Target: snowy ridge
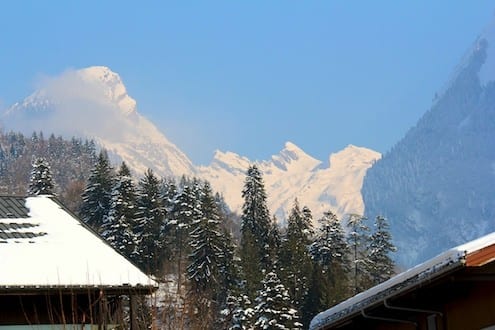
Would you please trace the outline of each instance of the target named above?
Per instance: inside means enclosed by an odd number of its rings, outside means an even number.
[[[247,168],[251,163],[256,163],[263,175],[266,191],[268,195],[268,207],[276,215],[279,220],[285,219],[293,204],[296,197],[301,205],[307,205],[312,211],[315,220],[326,211],[330,209],[341,217],[347,214],[363,212],[364,206],[360,191],[366,170],[382,155],[374,151],[350,145],[340,152],[330,155],[330,167],[325,167],[322,162],[308,155],[301,149],[291,142],[287,142],[284,148],[279,154],[272,156],[270,161],[252,162],[234,153],[224,153],[217,151],[211,165],[198,168],[198,174],[203,178],[209,180],[215,190],[223,193],[227,203],[233,210],[240,211],[243,201],[241,195]]]
[[[138,113],[136,106],[136,101],[129,96],[120,76],[106,67],[97,66],[74,71],[69,71],[46,82],[43,87],[21,102],[13,105],[5,114],[2,119],[5,126],[13,130],[18,130],[28,134],[41,130],[69,136],[77,136],[93,138],[105,148],[127,162],[132,169],[140,176],[148,168],[152,168],[160,176],[173,175],[194,175],[195,171],[191,161],[157,129],[155,125]]]
[[[481,68],[478,74],[481,84],[485,85],[490,82],[495,80],[495,19],[493,19],[487,26],[482,33],[478,39],[475,44],[475,51],[482,47],[486,47],[486,59]]]
[[[90,137],[107,149],[115,162],[124,160],[136,175],[141,175],[150,167],[160,176],[196,176],[210,181],[214,190],[223,194],[227,203],[233,211],[240,212],[243,201],[241,195],[247,170],[252,161],[232,152],[216,151],[210,166],[195,167],[185,154],[172,143],[148,120],[137,111],[137,102],[128,95],[127,90],[118,74],[103,66],[96,66],[74,71],[68,71],[48,81],[38,90],[21,102],[14,104],[3,117],[3,124],[10,130],[19,130],[27,134],[37,131],[52,132],[69,137],[73,136]],[[329,209],[341,217],[349,213],[363,213],[364,207],[360,191],[365,171],[382,155],[371,150],[350,145],[342,151],[330,155],[329,166],[307,154],[294,143],[287,142],[282,150],[268,160],[256,163],[263,173],[269,208],[282,222],[292,207],[295,199],[312,210],[315,219]]]
[[[315,316],[311,322],[310,329],[322,329],[325,325],[355,312],[358,312],[373,305],[374,303],[381,302],[399,291],[406,290],[426,278],[431,279],[439,275],[456,267],[463,266],[467,255],[480,250],[484,248],[495,244],[495,232],[449,250],[429,260],[391,278],[385,282],[356,295],[341,303]]]
[[[473,53],[478,52],[483,48],[486,53],[486,58],[479,71],[478,74],[481,86],[485,86],[490,82],[495,80],[495,17],[486,26],[482,32],[477,38],[470,48],[464,53],[458,65],[457,64],[447,81],[438,93],[435,101],[440,100],[445,93],[455,82],[459,75],[470,63]]]
[[[136,112],[136,101],[127,94],[127,90],[118,74],[112,71],[108,67],[100,66],[95,66],[79,70],[76,72],[84,81],[90,84],[95,84],[106,87],[103,91],[107,99],[111,102],[117,104],[118,107],[126,116]]]

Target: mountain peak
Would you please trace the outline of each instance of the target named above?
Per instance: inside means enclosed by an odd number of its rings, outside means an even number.
[[[486,27],[478,39],[475,43],[475,47],[474,51],[478,51],[483,48],[486,53],[486,58],[480,70],[479,75],[480,81],[482,85],[487,85],[485,84],[489,82],[495,80],[494,70],[495,68],[495,17]]]
[[[381,154],[375,151],[364,147],[360,147],[350,144],[340,151],[330,155],[329,161],[331,169],[347,167],[350,166],[355,166],[358,164],[370,164],[381,158]]]
[[[77,72],[81,74],[86,75],[89,77],[94,77],[95,79],[106,80],[117,78],[120,80],[120,76],[116,73],[112,71],[109,67],[103,66],[91,66],[89,67],[88,67],[77,70]]]
[[[106,101],[117,106],[124,115],[134,114],[136,111],[136,101],[127,94],[127,90],[120,76],[109,68],[105,66],[92,66],[86,68],[80,69],[76,71],[77,76],[81,78],[86,83],[95,87],[104,94]]]
[[[18,130],[29,134],[33,131],[41,130],[68,136],[79,136],[93,139],[112,154],[118,155],[137,173],[142,173],[151,166],[159,175],[191,175],[196,171],[187,156],[165,137],[154,124],[138,113],[136,109],[136,101],[129,96],[120,76],[109,68],[104,66],[94,66],[77,70],[69,70],[57,76],[45,80],[38,90],[24,100],[13,105],[2,118],[5,126],[12,130]]]
[[[289,141],[287,141],[284,146],[284,149],[292,151],[302,152],[302,149],[298,147],[298,146],[293,143]]]
[[[311,170],[317,167],[322,162],[307,154],[300,148],[291,142],[286,142],[284,147],[278,155],[272,156],[272,161],[275,166],[283,170],[287,170],[294,167],[301,168],[305,168]]]

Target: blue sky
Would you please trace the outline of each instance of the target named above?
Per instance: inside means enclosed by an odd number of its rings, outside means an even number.
[[[0,107],[4,108],[32,93],[40,77],[57,75],[68,69],[76,69],[94,65],[105,65],[121,75],[130,95],[137,100],[139,111],[151,120],[197,164],[208,164],[215,149],[235,152],[255,160],[266,159],[281,149],[286,141],[292,141],[314,157],[326,161],[329,154],[351,144],[387,152],[430,107],[434,94],[444,86],[454,68],[486,24],[493,18],[495,6],[491,1],[328,1],[152,1],[148,2],[124,1],[3,1],[0,14]]]

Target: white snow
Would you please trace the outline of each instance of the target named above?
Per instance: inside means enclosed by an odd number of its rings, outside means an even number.
[[[164,136],[154,124],[140,114],[137,110],[136,101],[127,94],[126,88],[118,74],[103,66],[96,66],[73,71],[69,71],[50,79],[38,90],[21,102],[17,103],[9,108],[2,119],[6,126],[13,130],[18,130],[30,135],[34,131],[49,131],[69,137],[75,136],[93,138],[106,149],[119,155],[137,175],[142,175],[147,168],[152,168],[160,176],[172,175],[177,176],[186,175],[191,177],[196,171],[188,157]],[[45,116],[30,116],[32,111],[47,110]]]
[[[198,172],[200,176],[210,182],[215,191],[221,192],[224,196],[228,205],[235,211],[240,212],[243,202],[241,194],[247,169],[250,164],[256,164],[262,172],[268,199],[269,209],[276,214],[279,220],[284,219],[292,207],[295,198],[299,199],[300,205],[308,206],[311,210],[315,221],[326,211],[331,210],[341,218],[347,214],[364,212],[364,205],[360,191],[366,170],[382,155],[374,151],[350,145],[341,151],[330,155],[329,167],[325,167],[322,162],[308,155],[293,143],[287,142],[284,149],[278,154],[271,157],[271,161],[253,162],[232,152],[224,153],[217,151],[214,159],[208,167],[199,167]]]
[[[119,108],[126,116],[136,112],[136,101],[127,94],[127,90],[118,74],[112,71],[108,67],[102,66],[93,66],[76,71],[79,76],[85,81],[90,84],[93,84],[103,88],[101,89],[105,95],[107,100],[118,105]]]
[[[360,310],[364,309],[374,302],[382,301],[388,298],[387,290],[394,288],[414,278],[418,279],[409,284],[411,286],[417,284],[419,279],[431,279],[440,274],[442,270],[451,265],[463,265],[466,256],[474,252],[495,244],[495,232],[480,238],[456,247],[444,252],[433,258],[406,271],[395,276],[385,282],[356,295],[341,303],[315,316],[311,322],[310,329],[319,329],[331,319],[336,320],[358,309]]]
[[[126,285],[135,286],[156,286],[156,283],[84,226],[70,214],[65,211],[48,196],[39,196],[26,198],[26,206],[29,210],[29,219],[0,219],[0,223],[31,223],[38,226],[24,230],[47,233],[45,235],[28,239],[8,240],[0,245],[0,286],[122,286]]]
[[[136,102],[127,93],[126,88],[118,74],[103,66],[96,66],[74,71],[70,71],[55,78],[23,101],[10,108],[3,121],[13,129],[19,129],[27,134],[41,130],[72,136],[90,137],[109,151],[115,161],[124,160],[136,175],[142,175],[148,167],[153,169],[158,176],[196,176],[210,181],[214,190],[223,194],[227,203],[232,210],[240,212],[243,202],[241,193],[249,164],[256,163],[263,173],[270,211],[280,220],[285,219],[296,198],[311,209],[315,219],[330,209],[341,218],[350,213],[363,213],[364,206],[360,190],[366,171],[381,155],[371,150],[350,145],[340,152],[331,154],[328,167],[320,160],[313,158],[292,142],[287,142],[282,150],[268,160],[255,162],[234,153],[217,151],[210,166],[195,167],[185,154],[165,137],[154,125],[137,111]],[[38,107],[52,111],[42,121],[38,121],[41,116],[19,116],[16,127],[9,124],[9,117],[15,118],[16,113],[39,111]]]

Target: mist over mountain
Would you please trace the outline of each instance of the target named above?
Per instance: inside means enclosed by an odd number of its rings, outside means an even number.
[[[493,143],[495,139],[495,20],[488,27],[478,39],[457,68],[447,87],[438,94],[432,107],[393,149],[382,157],[366,174],[362,191],[367,215],[382,214],[388,217],[395,242],[399,249],[399,261],[402,265],[410,266],[427,259],[442,251],[495,230],[495,147]]]
[[[148,167],[152,168],[161,175],[194,175],[193,165],[186,155],[173,144],[158,130],[154,124],[137,112],[136,101],[129,96],[119,75],[113,72],[108,67],[97,66],[78,70],[68,71],[57,77],[48,79],[43,83],[41,88],[21,102],[17,103],[10,107],[2,118],[2,122],[5,130],[14,130],[29,134],[33,131],[39,131],[52,132],[66,136],[79,136],[92,138],[107,149],[111,154],[116,155],[127,162],[137,173],[143,173]]]
[[[232,152],[216,152],[210,166],[194,166],[188,157],[162,134],[157,127],[138,112],[136,101],[128,95],[124,84],[118,74],[103,66],[97,66],[78,70],[70,70],[57,77],[46,79],[39,89],[22,101],[12,105],[2,117],[3,130],[12,130],[30,134],[34,131],[91,138],[108,150],[116,163],[123,159],[137,175],[142,175],[147,168],[151,168],[160,176],[196,176],[210,181],[214,189],[222,194],[232,210],[240,212],[243,202],[241,194],[248,166],[254,162]],[[270,210],[282,221],[286,217],[296,198],[311,209],[316,220],[324,211],[331,210],[342,217],[349,213],[363,213],[364,207],[360,191],[365,171],[381,156],[376,151],[351,145],[339,152],[331,154],[327,163],[314,159],[294,144],[287,142],[282,150],[268,161],[256,162],[264,176]]]

